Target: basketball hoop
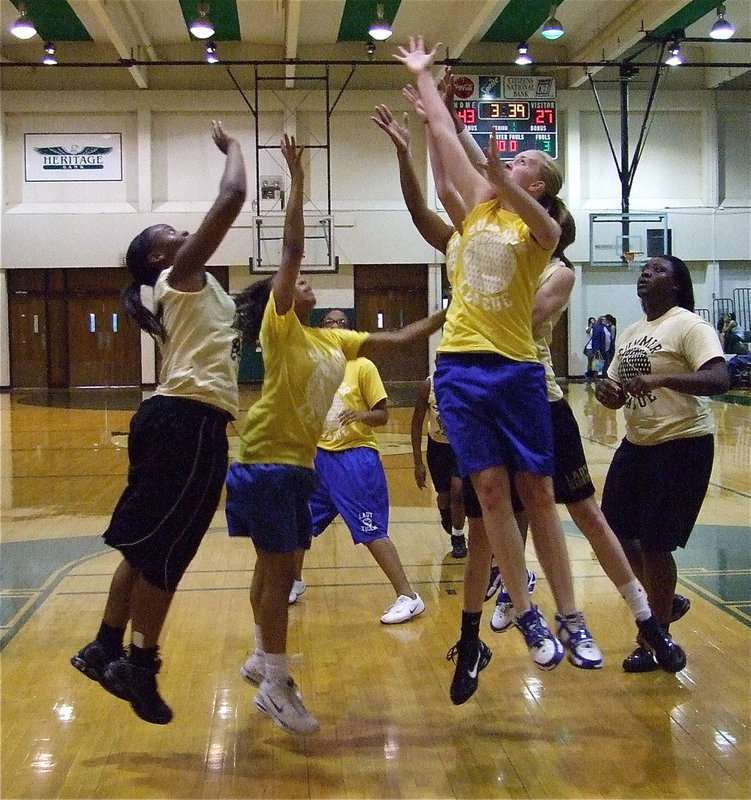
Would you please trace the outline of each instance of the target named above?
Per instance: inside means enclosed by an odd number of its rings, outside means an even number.
[[[636,256],[643,254],[639,251],[623,251],[621,257],[622,262],[629,264],[632,264],[634,261]]]

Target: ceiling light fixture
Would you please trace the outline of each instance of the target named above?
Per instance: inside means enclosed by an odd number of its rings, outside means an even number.
[[[541,33],[543,37],[549,40],[555,40],[563,36],[565,32],[561,23],[555,16],[557,5],[551,5],[550,14],[548,18],[544,23],[542,27]]]
[[[523,66],[533,63],[532,59],[528,53],[528,47],[526,43],[520,43],[518,46],[518,55],[514,62],[518,65]]]
[[[718,17],[710,31],[710,37],[717,40],[726,40],[732,37],[735,33],[735,29],[730,22],[725,19],[725,5],[721,3],[717,8],[717,13]]]
[[[208,16],[209,6],[208,2],[199,2],[197,10],[199,16],[191,22],[189,29],[192,35],[199,39],[207,39],[214,35],[215,30]]]
[[[55,52],[56,52],[54,44],[51,42],[47,42],[44,46],[45,55],[42,60],[42,63],[46,65],[55,65],[58,63],[55,56]]]
[[[671,44],[669,50],[669,55],[664,63],[669,66],[680,66],[683,62],[681,54],[681,49],[677,41]]]
[[[368,31],[370,37],[378,41],[383,41],[389,38],[392,34],[392,29],[390,23],[384,18],[384,4],[378,3],[376,7],[377,18],[370,23]]]
[[[29,18],[28,19],[26,4],[22,2],[18,6],[20,15],[10,28],[10,32],[19,39],[25,40],[29,39],[35,35],[36,31],[35,27]]]
[[[207,62],[211,64],[219,63],[219,58],[216,51],[216,45],[214,41],[207,42],[205,47],[206,53],[205,57]]]

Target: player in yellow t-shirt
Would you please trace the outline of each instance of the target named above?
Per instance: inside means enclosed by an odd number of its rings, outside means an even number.
[[[475,598],[468,585],[475,586],[481,560],[488,563],[493,551],[507,580],[509,594],[517,610],[516,625],[523,635],[534,663],[542,669],[553,669],[561,660],[565,650],[529,598],[524,545],[511,505],[509,473],[515,471],[517,486],[533,525],[553,548],[565,541],[552,492],[553,453],[552,424],[546,395],[544,369],[538,360],[530,322],[536,282],[561,236],[558,218],[566,209],[557,197],[563,179],[552,161],[539,151],[526,151],[502,165],[493,135],[490,141],[482,174],[466,154],[431,74],[437,48],[426,50],[422,37],[410,37],[407,47],[399,47],[395,56],[413,73],[416,82],[414,92],[426,120],[437,186],[441,169],[459,197],[462,216],[452,220],[462,235],[454,260],[452,297],[433,379],[441,415],[463,476],[470,476],[482,507],[486,536],[479,536],[473,553],[471,529],[460,640],[447,656],[457,664],[450,692],[453,703],[463,703],[476,691],[478,671],[488,664],[492,653],[478,637],[484,584]],[[566,616],[576,613],[571,581],[566,581],[569,591],[560,594],[554,586],[559,613]],[[564,569],[568,559],[562,554],[550,559]]]
[[[395,545],[388,536],[389,504],[387,481],[379,453],[373,427],[385,425],[388,421],[387,394],[375,364],[362,356],[347,362],[344,377],[328,412],[314,461],[318,484],[310,499],[314,536],[321,534],[337,516],[341,515],[349,529],[355,544],[364,544],[389,579],[396,593],[396,601],[381,617],[381,623],[388,624],[403,623],[421,614],[426,605],[413,589],[405,573]],[[322,324],[323,328],[349,328],[349,320],[342,309],[332,309],[327,312]],[[288,601],[293,604],[306,588],[301,575],[305,550],[300,550],[297,574]]]
[[[442,310],[397,331],[368,333],[309,327],[308,320],[317,299],[308,281],[299,275],[305,244],[303,212],[303,148],[297,148],[294,138],[285,135],[280,146],[291,176],[279,271],[270,279],[257,282],[236,298],[244,335],[250,342],[261,341],[265,375],[260,399],[248,410],[241,434],[237,458],[228,471],[226,514],[230,536],[250,537],[256,550],[256,562],[250,589],[250,600],[255,622],[254,651],[243,667],[243,676],[260,687],[254,703],[283,729],[306,735],[318,729],[318,722],[308,713],[290,675],[287,654],[288,598],[294,582],[296,553],[309,547],[312,531],[309,498],[315,484],[313,461],[328,410],[344,375],[346,361],[361,355],[378,358],[409,342],[423,340],[440,328],[446,316]]]

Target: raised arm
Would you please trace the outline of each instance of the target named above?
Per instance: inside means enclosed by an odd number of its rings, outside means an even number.
[[[483,150],[466,128],[464,121],[457,113],[454,102],[455,98],[455,86],[453,73],[450,67],[446,67],[442,81],[444,102],[452,118],[457,136],[465,151],[470,161],[478,170],[483,171],[486,164],[486,158]]]
[[[277,314],[284,315],[293,305],[296,285],[304,252],[303,188],[304,180],[304,172],[302,162],[303,147],[297,147],[295,137],[284,134],[281,144],[281,150],[290,172],[291,184],[285,215],[281,258],[279,268],[272,281],[272,288]]]
[[[426,487],[426,469],[422,455],[422,448],[424,420],[429,406],[428,401],[429,397],[430,379],[427,379],[418,385],[415,405],[411,421],[411,442],[413,457],[415,484],[421,489]]]
[[[226,157],[224,171],[220,182],[218,195],[196,232],[188,237],[175,256],[169,279],[170,285],[181,291],[199,291],[205,283],[205,265],[216,250],[237,217],[245,201],[247,192],[245,164],[239,143],[225,132],[220,122],[212,121],[212,137],[217,147]]]
[[[415,77],[417,88],[432,132],[448,176],[461,195],[467,209],[471,209],[479,203],[492,198],[495,193],[491,184],[474,168],[458,140],[452,118],[441,97],[429,70],[433,65],[438,44],[429,52],[426,52],[422,36],[410,37],[407,48],[400,46],[394,56],[406,66]]]
[[[412,85],[408,84],[402,90],[404,96],[410,101],[419,117],[424,123],[426,137],[432,172],[434,177],[437,194],[444,208],[447,212],[455,228],[460,231],[467,211],[463,198],[452,182],[444,167],[438,147],[418,92]]]
[[[387,134],[394,144],[397,156],[402,194],[413,222],[418,231],[431,246],[444,253],[449,239],[453,233],[453,228],[445,223],[443,219],[428,207],[416,175],[410,152],[409,116],[405,111],[402,126],[398,123],[386,105],[376,105],[375,113],[371,118],[376,125]]]

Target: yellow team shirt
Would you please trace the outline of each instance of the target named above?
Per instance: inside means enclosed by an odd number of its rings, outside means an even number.
[[[318,440],[334,396],[344,376],[346,360],[355,358],[361,345],[369,336],[367,332],[333,329],[311,328],[301,324],[293,309],[281,316],[276,313],[273,291],[265,310],[260,333],[260,338],[265,374],[261,395],[247,413],[241,434],[237,461],[241,463],[262,463],[285,464],[312,468]]]
[[[543,250],[532,237],[528,225],[516,214],[501,208],[496,199],[477,205],[466,218],[453,270],[452,293],[439,352],[493,352],[518,361],[537,361],[537,351],[530,327],[532,304],[537,281],[553,250]]]
[[[336,452],[359,447],[369,447],[378,450],[375,434],[371,426],[358,421],[345,425],[341,424],[338,417],[342,409],[351,409],[357,412],[367,412],[388,396],[376,366],[367,358],[359,357],[346,363],[343,381],[337,390],[325,421],[322,435],[318,442],[318,448]]]

